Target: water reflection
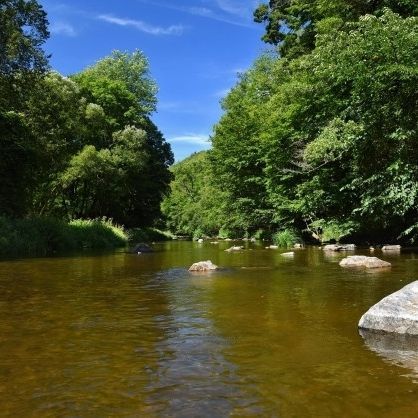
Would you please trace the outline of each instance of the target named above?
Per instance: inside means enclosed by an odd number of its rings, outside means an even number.
[[[369,349],[376,353],[390,363],[404,367],[410,370],[409,376],[414,378],[414,382],[418,383],[418,336],[414,336],[391,333],[381,333],[373,331],[359,329],[360,334],[363,338],[365,343]]]

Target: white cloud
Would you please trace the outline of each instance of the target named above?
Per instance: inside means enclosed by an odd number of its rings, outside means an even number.
[[[97,18],[100,20],[113,24],[121,26],[127,26],[132,27],[142,32],[153,35],[181,35],[185,28],[181,25],[173,25],[166,27],[154,26],[139,20],[135,20],[127,18],[121,18],[111,15],[99,15]]]
[[[65,22],[59,21],[52,23],[50,27],[50,32],[53,34],[58,35],[62,35],[72,37],[76,37],[77,33],[74,27],[70,24]]]
[[[171,143],[185,143],[202,146],[203,147],[208,147],[210,146],[209,135],[199,134],[188,134],[186,135],[182,135],[169,138],[168,141]]]
[[[217,6],[224,12],[237,16],[244,18],[245,18],[249,17],[251,13],[251,9],[247,6],[241,1],[233,0],[216,0]]]

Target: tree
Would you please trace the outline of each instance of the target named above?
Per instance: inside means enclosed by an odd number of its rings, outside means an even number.
[[[20,0],[1,0],[0,5],[0,147],[1,151],[0,172],[1,183],[0,188],[0,213],[19,216],[25,213],[27,203],[30,199],[31,174],[36,164],[36,138],[31,131],[25,117],[25,101],[40,80],[42,75],[48,67],[48,59],[41,47],[48,37],[47,22],[46,15],[39,3],[33,0],[28,1]]]
[[[227,217],[224,216],[223,207],[225,200],[224,192],[219,189],[213,182],[214,179],[207,151],[204,151],[194,154],[173,166],[172,171],[174,177],[171,183],[171,193],[162,201],[162,209],[169,229],[178,234],[199,237],[203,235],[207,235],[211,236],[216,235],[223,226]]]
[[[0,6],[0,76],[13,76],[17,73],[26,72],[44,72],[48,65],[48,59],[41,47],[49,36],[47,19],[42,7],[36,0],[1,0]]]
[[[380,15],[386,6],[395,12],[405,17],[418,14],[418,4],[413,0],[379,0],[369,1],[347,0],[270,0],[269,3],[262,3],[254,12],[254,21],[265,24],[266,31],[262,38],[265,42],[278,45],[282,56],[296,57],[314,49],[316,35],[325,32],[335,32],[342,29],[343,23],[357,21],[361,15],[370,14]]]

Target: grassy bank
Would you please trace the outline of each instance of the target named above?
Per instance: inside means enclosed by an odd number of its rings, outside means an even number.
[[[69,223],[55,219],[49,218],[37,218],[14,220],[2,217],[0,217],[0,256],[11,256],[46,255],[89,248],[92,249],[101,249],[122,247],[126,245],[128,241],[128,236],[124,229],[112,223],[112,221],[106,219],[100,220],[74,220]]]
[[[147,242],[155,242],[171,240],[175,237],[172,233],[153,228],[147,227],[149,228],[133,228],[128,231],[129,239],[130,243]]]

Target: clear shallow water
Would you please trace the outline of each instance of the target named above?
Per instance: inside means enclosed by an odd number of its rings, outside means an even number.
[[[87,416],[172,417],[416,417],[418,413],[418,343],[412,341],[358,333],[357,324],[361,315],[381,298],[418,278],[418,255],[411,252],[384,256],[378,251],[374,254],[393,263],[391,271],[375,272],[342,269],[338,264],[343,255],[326,255],[318,249],[297,250],[293,260],[279,255],[286,250],[268,250],[255,246],[239,253],[223,252],[232,243],[222,243],[218,246],[207,243],[172,242],[155,245],[159,252],[139,256],[121,253],[103,255],[8,261],[0,262],[0,416],[83,417]],[[208,259],[227,269],[208,275],[191,274],[186,270],[193,262]]]

